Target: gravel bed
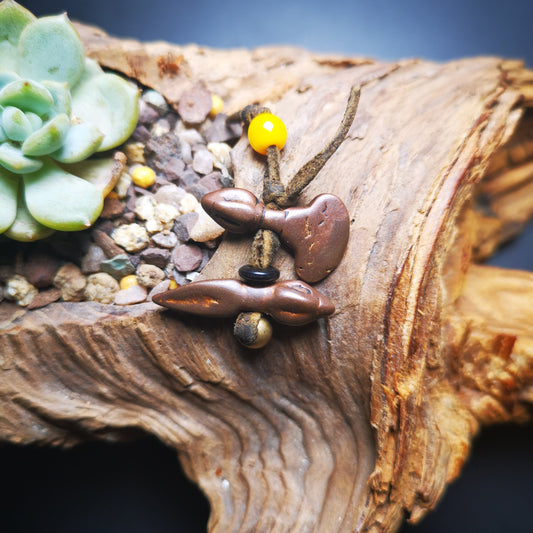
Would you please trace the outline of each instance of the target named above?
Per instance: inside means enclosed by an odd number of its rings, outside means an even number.
[[[43,307],[55,301],[94,301],[106,304],[128,305],[150,300],[153,295],[176,285],[192,282],[216,250],[223,231],[202,209],[199,201],[205,193],[233,184],[230,150],[242,133],[240,125],[227,125],[225,115],[210,116],[211,94],[199,85],[184,94],[178,103],[179,114],[174,111],[160,94],[152,90],[143,90],[139,105],[139,123],[128,142],[120,148],[127,156],[127,165],[112,193],[106,198],[101,216],[91,228],[82,232],[55,233],[49,238],[33,243],[19,243],[0,236],[0,300],[9,300],[30,309]],[[146,167],[155,171],[155,181],[150,187],[135,185],[131,176],[151,174]]]

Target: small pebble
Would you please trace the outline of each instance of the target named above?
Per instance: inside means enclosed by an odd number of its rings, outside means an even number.
[[[204,144],[205,142],[201,134],[195,129],[186,129],[178,133],[178,137],[181,143],[185,143],[192,147],[193,146],[199,144]]]
[[[39,289],[48,287],[52,285],[54,277],[60,266],[60,262],[56,257],[49,253],[36,250],[30,252],[26,258],[22,266],[21,271],[22,276],[26,278],[29,283]]]
[[[147,300],[151,302],[154,295],[159,294],[169,290],[171,280],[165,279],[152,288],[148,295]]]
[[[135,203],[134,212],[139,219],[143,220],[147,220],[154,217],[154,212],[157,202],[154,196],[147,195],[136,199]]]
[[[117,197],[107,196],[104,200],[104,204],[102,212],[100,214],[100,218],[107,219],[111,219],[116,218],[122,214],[124,210],[124,206]]]
[[[185,277],[188,280],[186,281],[192,282],[196,280],[200,274],[200,272],[188,272]]]
[[[93,237],[95,244],[99,246],[103,251],[107,258],[111,258],[119,254],[123,253],[123,249],[115,243],[113,239],[106,233],[100,230],[93,230]]]
[[[38,292],[31,302],[27,308],[30,310],[44,307],[60,299],[61,297],[61,290],[54,288]]]
[[[174,248],[178,242],[178,238],[176,234],[171,231],[164,232],[158,233],[152,236],[152,240],[157,246],[165,248],[170,249]]]
[[[194,171],[198,173],[203,175],[208,174],[213,171],[213,157],[209,150],[205,149],[196,151],[193,158],[193,164],[192,164]]]
[[[206,242],[217,238],[224,233],[225,229],[218,225],[203,209],[200,204],[194,212],[199,216],[190,231],[190,239],[196,242]]]
[[[179,210],[181,214],[184,214],[192,212],[199,206],[199,202],[191,193],[186,193],[182,199],[179,204]]]
[[[120,289],[120,290],[124,290],[129,288],[138,283],[136,274],[131,274],[121,278],[119,283]]]
[[[87,282],[79,267],[72,263],[67,263],[59,269],[54,279],[54,284],[61,292],[61,298],[65,301],[71,301],[76,302],[83,301],[85,287]]]
[[[204,121],[210,112],[212,107],[212,101],[210,92],[205,89],[202,85],[196,84],[182,94],[179,100],[177,109],[179,114],[184,122],[194,124],[198,124]]]
[[[147,104],[146,101],[141,98],[139,101],[139,123],[144,124],[151,124],[158,120],[159,116],[159,112],[152,106]]]
[[[169,181],[178,181],[182,176],[185,170],[185,163],[183,159],[173,158],[167,162],[164,168],[164,172],[166,176]]]
[[[100,266],[100,270],[112,276],[116,279],[120,279],[134,272],[135,268],[127,254],[122,253],[117,255],[110,259],[103,261]]]
[[[29,305],[38,293],[37,288],[30,284],[27,279],[20,275],[14,275],[6,281],[6,284],[4,290],[4,296],[8,299],[16,302],[20,306],[24,307]]]
[[[117,183],[115,186],[114,190],[117,194],[117,196],[121,199],[125,198],[127,194],[129,186],[131,185],[132,181],[131,175],[128,172],[124,171],[121,174]]]
[[[181,272],[186,272],[194,270],[200,266],[203,257],[202,250],[196,245],[183,244],[177,246],[172,253],[172,260],[176,269]]]
[[[225,114],[218,114],[207,126],[201,129],[207,142],[223,142],[232,141],[240,138],[242,134],[242,126],[239,122],[227,123]]]
[[[153,288],[159,283],[165,279],[165,274],[163,270],[154,265],[148,264],[141,264],[137,269],[136,273],[136,277],[139,284],[149,289]]]
[[[201,178],[198,183],[209,192],[223,188],[220,180],[222,174],[218,171],[215,171]]]
[[[154,197],[156,202],[158,203],[171,205],[172,206],[179,210],[180,208],[180,203],[186,194],[186,191],[182,188],[174,184],[163,185],[155,194]]]
[[[142,250],[148,245],[149,237],[146,229],[138,224],[134,223],[133,224],[121,225],[112,233],[112,237],[115,243],[129,252],[134,252]]]
[[[169,121],[164,118],[161,118],[154,124],[151,131],[151,135],[155,137],[158,137],[166,134],[170,132],[171,128]]]
[[[163,203],[159,203],[155,206],[154,213],[154,217],[162,226],[161,231],[165,229],[169,230],[172,229],[173,223],[176,218],[181,214],[178,209],[172,205],[167,204]]]
[[[133,170],[131,175],[133,183],[138,186],[143,188],[147,188],[154,184],[156,177],[154,170],[149,167],[145,165],[140,165]]]
[[[129,305],[142,302],[146,300],[147,294],[147,289],[141,285],[137,284],[127,289],[116,292],[114,296],[114,303],[118,305]]]
[[[165,268],[170,258],[170,251],[166,249],[154,248],[147,248],[141,252],[141,259],[150,265],[154,265],[160,268]]]
[[[106,257],[103,251],[100,247],[95,244],[91,244],[87,252],[84,256],[81,263],[81,270],[83,274],[90,274],[94,273],[99,272],[100,268],[100,263],[106,259]]]
[[[134,141],[145,143],[150,139],[150,132],[146,126],[142,124],[138,124],[131,136],[131,139]]]
[[[102,272],[98,273],[92,274],[87,278],[87,284],[85,288],[85,300],[97,302],[104,304],[109,304],[113,303],[115,294],[119,291],[119,283],[111,275]]]
[[[193,159],[192,154],[192,150],[191,146],[187,143],[182,143],[181,146],[181,157],[183,161],[186,165],[188,165],[192,164]]]
[[[145,147],[144,143],[140,142],[130,142],[125,144],[123,148],[125,154],[129,165],[136,163],[145,165],[146,161],[144,153]]]
[[[232,166],[231,153],[231,148],[228,144],[220,142],[211,142],[207,144],[208,151],[212,154],[213,160],[213,164],[216,168],[221,169],[231,170]]]
[[[180,216],[175,220],[174,225],[173,231],[177,236],[179,240],[183,242],[187,242],[190,238],[190,233],[192,229],[196,223],[199,217],[198,213],[194,212],[190,212]]]
[[[164,97],[158,92],[154,90],[148,90],[144,91],[141,97],[144,102],[150,105],[157,110],[160,115],[162,115],[168,112],[169,107]]]

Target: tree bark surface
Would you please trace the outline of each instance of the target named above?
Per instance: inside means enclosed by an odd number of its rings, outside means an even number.
[[[112,39],[97,29],[79,25],[88,53],[103,64],[162,92],[174,106],[187,86],[199,82],[223,97],[229,113],[255,101],[268,105],[288,124],[289,136],[280,160],[284,183],[336,132],[352,84],[362,86],[360,107],[347,139],[300,198],[302,206],[322,192],[336,193],[346,204],[352,221],[348,248],[339,268],[315,287],[333,300],[337,310],[331,318],[298,328],[275,325],[273,342],[255,353],[241,347],[232,336],[232,319],[201,319],[176,315],[149,303],[125,307],[80,303],[57,303],[33,312],[3,304],[0,313],[0,438],[5,441],[69,446],[93,437],[120,441],[134,429],[151,433],[176,450],[188,475],[200,485],[211,503],[210,531],[304,532],[395,531],[406,516],[415,522],[435,506],[449,482],[460,473],[473,437],[483,424],[528,421],[533,399],[533,274],[478,265],[503,241],[520,230],[533,212],[533,145],[532,136],[533,74],[517,62],[493,58],[473,58],[442,64],[413,60],[385,63],[363,59],[321,56],[293,48],[270,47],[253,50],[219,50]],[[236,278],[237,269],[248,261],[250,238],[226,238],[201,274],[202,279]],[[260,194],[264,163],[243,138],[232,151],[236,185]],[[282,252],[276,262],[283,279],[295,279],[292,257]]]

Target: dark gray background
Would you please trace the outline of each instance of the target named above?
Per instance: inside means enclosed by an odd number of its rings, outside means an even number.
[[[386,59],[414,56],[438,60],[483,54],[520,58],[533,67],[533,0],[449,0],[445,2],[426,0],[363,0],[348,2],[333,0],[294,2],[275,0],[260,3],[235,1],[97,0],[31,0],[23,4],[38,15],[67,11],[70,17],[98,25],[114,35],[133,37],[143,40],[166,40],[182,44],[190,42],[219,47],[250,47],[274,43],[301,45],[316,51],[335,52]],[[3,488],[10,488],[0,502],[0,532],[5,533],[53,532],[58,533],[135,533],[200,532],[205,530],[208,507],[198,490],[185,479],[177,464],[175,454],[153,439],[147,437],[135,443],[126,445],[87,444],[68,451],[4,446],[0,450],[0,469]],[[436,512],[416,527],[404,527],[402,533],[533,532],[533,515],[530,510],[533,499],[533,429],[531,425],[524,428],[502,426],[485,430],[474,445],[472,457],[459,480],[451,486]],[[533,230],[531,226],[526,233],[499,253],[491,263],[507,267],[533,270]]]

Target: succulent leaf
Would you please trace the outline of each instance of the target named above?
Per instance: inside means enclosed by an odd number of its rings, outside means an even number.
[[[63,163],[76,163],[84,160],[97,151],[104,136],[97,127],[89,123],[79,123],[71,126],[68,131],[61,147],[59,150],[51,154],[54,159]]]
[[[30,242],[47,237],[52,234],[54,230],[41,224],[34,219],[29,212],[25,203],[23,191],[23,187],[20,185],[18,196],[16,214],[15,219],[11,225],[4,234],[11,239],[24,242]]]
[[[12,0],[6,0],[0,3],[0,41],[9,41],[12,45],[16,45],[23,29],[30,23],[36,20],[36,17],[28,10]]]
[[[125,163],[126,159],[123,153],[117,152],[114,157],[91,158],[77,163],[69,164],[61,164],[62,168],[68,172],[77,176],[81,176],[103,194],[104,197],[112,191],[125,168]]]
[[[17,197],[20,179],[7,171],[3,169],[0,169],[0,233],[3,233],[13,222],[15,218],[17,210]]]
[[[65,15],[60,15],[40,18],[25,27],[21,34],[18,42],[19,62],[19,73],[24,77],[39,80],[48,80],[66,82],[72,87],[78,82],[84,70],[85,58],[81,41],[73,26]]]
[[[18,64],[18,56],[16,52],[16,48],[19,37],[23,29],[30,23],[36,19],[33,14],[12,0],[6,0],[0,4],[0,64],[3,69],[16,71]]]
[[[35,131],[42,127],[43,121],[39,116],[34,113],[30,112],[26,112],[25,114],[29,121],[32,127],[32,131]]]
[[[98,151],[108,150],[124,142],[131,134],[138,120],[138,89],[118,76],[111,74],[100,74],[79,84],[72,92],[72,110],[74,115],[81,118],[83,122],[93,123],[105,135]]]
[[[0,143],[2,143],[8,140],[8,138],[4,130],[2,125],[0,123]]]
[[[34,172],[41,168],[43,164],[41,160],[28,157],[25,156],[20,149],[7,142],[0,144],[0,165],[6,169],[16,174],[23,174],[29,172]]]
[[[1,90],[4,86],[13,81],[19,80],[20,78],[15,72],[9,71],[0,71],[0,88]]]
[[[68,83],[64,82],[58,82],[47,80],[43,80],[42,85],[49,90],[53,98],[53,107],[56,114],[64,113],[70,116],[71,112],[71,98]]]
[[[2,111],[1,120],[4,131],[8,138],[14,141],[22,142],[33,132],[32,124],[24,112],[17,108],[9,106]]]
[[[20,79],[10,83],[0,90],[0,104],[5,106],[10,105],[18,108],[24,111],[28,111],[33,112],[39,115],[43,115],[50,112],[54,102],[52,94],[41,84],[33,81]]]
[[[76,231],[88,228],[97,218],[103,208],[103,198],[101,193],[92,185],[86,181],[63,170],[50,161],[45,161],[42,168],[36,172],[24,175],[25,197],[27,207],[33,217],[42,224],[54,229],[64,231]]]
[[[68,130],[70,122],[66,114],[61,114],[56,116],[45,124],[38,130],[31,134],[24,142],[21,148],[24,155],[29,156],[41,156],[49,154],[59,149]]]

